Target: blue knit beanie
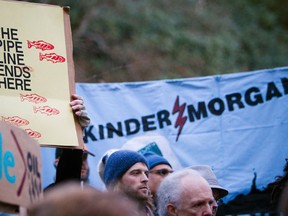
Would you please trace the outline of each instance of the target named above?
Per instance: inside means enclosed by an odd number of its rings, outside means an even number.
[[[110,155],[106,163],[103,175],[103,179],[106,186],[115,184],[123,175],[123,174],[135,164],[139,162],[145,163],[148,169],[149,169],[148,163],[147,162],[143,156],[139,153],[135,151],[129,150],[118,150]]]
[[[156,166],[160,164],[165,164],[171,167],[172,168],[171,164],[163,157],[153,152],[147,152],[143,154],[148,163],[150,169],[151,169]]]

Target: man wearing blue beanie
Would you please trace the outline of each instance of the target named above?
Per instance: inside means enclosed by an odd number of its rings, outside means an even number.
[[[143,154],[143,155],[148,163],[149,167],[149,180],[148,184],[151,192],[155,207],[156,207],[156,198],[157,190],[160,184],[165,177],[169,174],[173,172],[173,170],[171,164],[163,157],[153,152],[147,152]],[[156,211],[155,214],[157,214]]]
[[[148,180],[149,168],[148,163],[142,155],[135,151],[122,149],[114,152],[107,159],[103,174],[103,180],[107,189],[111,191],[119,192],[123,194],[127,197],[135,201],[137,205],[140,214],[142,215],[153,216],[153,204],[148,184]]]
[[[157,190],[162,180],[169,174],[173,172],[173,170],[171,164],[163,157],[153,152],[147,152],[143,154],[143,155],[148,163],[150,171],[149,172],[149,187],[153,196],[154,197],[155,197]]]

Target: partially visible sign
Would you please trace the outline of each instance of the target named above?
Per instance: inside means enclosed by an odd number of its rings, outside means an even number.
[[[16,212],[19,206],[26,207],[35,201],[42,197],[42,165],[39,144],[27,134],[24,130],[5,122],[0,122],[0,211],[5,211]]]
[[[0,120],[22,128],[29,135],[38,141],[41,145],[58,146],[78,146],[82,144],[82,134],[79,125],[75,124],[75,120],[70,105],[69,105],[71,94],[75,92],[74,70],[72,50],[72,40],[69,15],[69,8],[52,5],[13,1],[0,1],[0,100],[2,104],[0,115]]]

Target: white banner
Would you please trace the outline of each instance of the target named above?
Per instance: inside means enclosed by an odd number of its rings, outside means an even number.
[[[104,187],[98,175],[97,165],[102,155],[108,150],[114,148],[128,148],[138,150],[149,149],[160,153],[170,161],[175,170],[193,165],[203,164],[210,165],[218,178],[220,184],[229,190],[229,194],[223,201],[231,200],[240,194],[247,195],[254,189],[265,191],[269,183],[274,182],[276,176],[281,176],[288,156],[288,114],[288,67],[265,70],[195,78],[126,83],[100,83],[95,84],[77,83],[76,88],[77,94],[83,96],[88,113],[92,120],[90,125],[85,131],[84,141],[90,151],[94,153],[96,157],[89,157],[90,169],[90,183],[99,189]],[[44,180],[44,183],[52,180],[53,175]],[[52,160],[47,170],[52,170]]]

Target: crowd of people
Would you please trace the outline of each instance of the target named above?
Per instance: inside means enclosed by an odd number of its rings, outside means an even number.
[[[55,159],[56,175],[54,183],[45,188],[43,199],[42,199],[28,207],[25,211],[20,213],[23,216],[77,216],[88,216],[92,215],[105,216],[120,216],[125,215],[130,216],[191,216],[195,215],[216,216],[218,205],[220,199],[228,195],[228,190],[219,185],[217,178],[210,166],[206,165],[200,165],[187,167],[179,170],[175,170],[168,160],[161,155],[148,151],[144,153],[126,149],[111,149],[103,155],[98,164],[98,170],[99,176],[105,185],[107,190],[99,190],[90,186],[88,181],[89,169],[87,158],[89,153],[84,149],[57,149]],[[83,99],[77,95],[73,95],[71,106],[74,114],[78,117],[81,127],[84,128],[88,126],[90,121],[84,105]],[[287,186],[283,194],[280,209],[283,215],[287,215]]]
[[[78,163],[81,164],[79,157],[79,151],[70,149],[62,152],[57,168],[55,183],[51,185],[45,190],[44,199],[32,205],[27,210],[27,216],[40,216],[57,215],[61,216],[70,215],[80,216],[97,215],[109,215],[113,216],[128,215],[142,216],[203,215],[216,215],[217,207],[217,200],[228,194],[228,191],[219,185],[216,177],[209,166],[188,167],[181,170],[174,171],[170,163],[164,157],[152,152],[147,152],[143,154],[136,151],[124,149],[115,149],[112,153],[103,155],[101,162],[101,171],[99,174],[106,187],[107,191],[101,191],[91,187],[88,183],[84,184],[78,184],[82,181],[81,172],[81,166],[74,170],[72,174],[67,162],[73,158],[78,159]],[[65,161],[66,167],[58,168],[64,160]],[[78,172],[78,176],[74,175]],[[212,192],[214,187],[215,192]]]

